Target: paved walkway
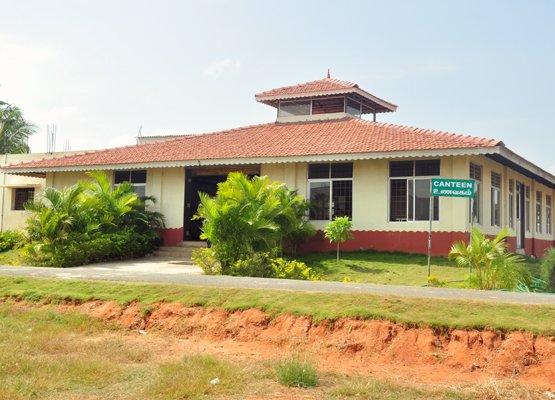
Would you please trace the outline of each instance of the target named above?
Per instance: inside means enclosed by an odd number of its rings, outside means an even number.
[[[527,304],[550,304],[555,305],[555,294],[522,293],[424,287],[318,281],[308,281],[277,279],[237,277],[225,276],[210,276],[202,275],[200,268],[165,258],[150,257],[141,259],[94,264],[87,266],[60,269],[56,268],[0,266],[0,275],[41,277],[65,279],[79,279],[144,282],[181,284],[220,287],[231,287],[286,290],[295,291],[341,293],[365,293],[378,295],[446,299],[459,299]]]

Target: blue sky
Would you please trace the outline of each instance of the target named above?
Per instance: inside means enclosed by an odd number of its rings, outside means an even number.
[[[358,83],[363,89],[399,105],[398,112],[379,116],[379,120],[413,126],[502,139],[507,146],[542,167],[555,173],[555,112],[555,2],[551,1],[311,1],[101,1],[29,1],[9,2],[0,0],[0,99],[21,106],[27,118],[37,124],[40,132],[29,142],[36,153],[46,149],[46,124],[58,124],[57,150],[62,150],[64,140],[69,139],[73,150],[103,148],[132,144],[141,124],[143,134],[200,133],[275,120],[275,109],[255,102],[253,94],[271,88],[323,78],[329,66],[333,77]]]

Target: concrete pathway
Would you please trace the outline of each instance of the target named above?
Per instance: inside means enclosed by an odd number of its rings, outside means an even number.
[[[261,289],[271,289],[295,291],[339,293],[363,293],[379,295],[445,299],[458,299],[527,304],[548,304],[555,305],[555,294],[522,293],[424,287],[318,281],[308,281],[277,279],[222,276],[209,276],[203,275],[199,267],[188,265],[182,262],[165,258],[151,257],[141,259],[102,263],[85,266],[61,269],[55,268],[12,266],[0,266],[0,275],[40,277],[64,279],[81,279],[183,284],[218,287],[231,287]]]

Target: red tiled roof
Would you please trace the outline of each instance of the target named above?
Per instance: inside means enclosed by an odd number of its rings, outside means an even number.
[[[135,145],[28,162],[7,166],[6,169],[31,169],[39,171],[43,168],[83,166],[92,166],[202,160],[308,156],[385,152],[407,152],[421,150],[454,149],[492,147],[503,144],[497,140],[455,134],[384,123],[366,121],[358,118],[346,118],[338,120],[294,123],[273,123],[251,126],[211,133],[195,135],[187,135],[169,140]]]
[[[285,96],[299,94],[304,94],[330,91],[346,89],[358,88],[357,84],[345,81],[329,78],[326,78],[296,85],[282,87],[262,92],[255,95],[255,97]]]

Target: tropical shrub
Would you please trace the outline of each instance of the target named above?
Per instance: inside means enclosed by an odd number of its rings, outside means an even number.
[[[427,278],[428,284],[428,286],[433,287],[444,287],[446,284],[446,282],[434,276],[430,276]]]
[[[102,173],[89,173],[92,182],[84,182],[59,190],[48,188],[31,203],[24,205],[31,215],[27,222],[27,233],[30,243],[25,247],[24,255],[33,264],[61,267],[79,265],[111,259],[118,259],[143,256],[153,251],[159,244],[159,237],[153,229],[164,225],[162,214],[147,210],[145,202],[137,196],[130,184],[124,183],[113,189],[106,175]]]
[[[211,198],[206,193],[200,193],[200,206],[194,218],[202,220],[202,233],[201,238],[209,241],[214,252],[214,256],[221,264],[222,273],[227,274],[231,266],[240,260],[245,260],[257,253],[261,253],[294,249],[295,243],[315,232],[306,217],[308,206],[306,201],[294,191],[289,190],[283,183],[271,182],[266,176],[249,178],[243,173],[235,172],[229,174],[226,181],[219,184],[216,196]],[[247,266],[239,264],[236,269],[241,270]]]
[[[550,292],[555,292],[555,248],[550,248],[546,253],[541,263],[541,277],[545,282],[545,289]]]
[[[271,267],[272,261],[272,255],[268,252],[256,252],[258,253],[253,253],[245,257],[234,262],[229,268],[229,275],[239,276],[260,277],[264,277],[268,278],[273,277],[273,272]]]
[[[449,259],[454,259],[458,266],[468,268],[471,273],[469,279],[470,286],[483,290],[516,289],[519,282],[528,282],[530,275],[525,266],[522,257],[516,254],[507,251],[507,244],[505,241],[508,235],[507,231],[503,230],[493,239],[489,239],[475,227],[472,233],[471,241],[468,245],[463,241],[455,242],[452,246],[449,255]]]
[[[215,258],[214,251],[210,248],[201,248],[199,249],[194,249],[192,252],[192,260],[203,270],[204,274],[209,275],[221,275],[222,271],[220,262]]]
[[[295,260],[286,260],[282,258],[277,258],[272,260],[272,265],[271,263],[273,277],[278,278],[287,279],[310,280],[319,280],[321,279],[320,275],[315,272],[312,268],[307,266],[304,262],[300,262]]]
[[[329,223],[325,229],[325,237],[329,239],[331,243],[337,243],[337,263],[339,263],[339,254],[340,244],[354,237],[350,231],[352,227],[352,223],[348,216],[343,217],[335,217],[335,219]]]
[[[7,230],[0,233],[0,252],[2,252],[23,246],[24,237],[20,232],[12,230]]]

